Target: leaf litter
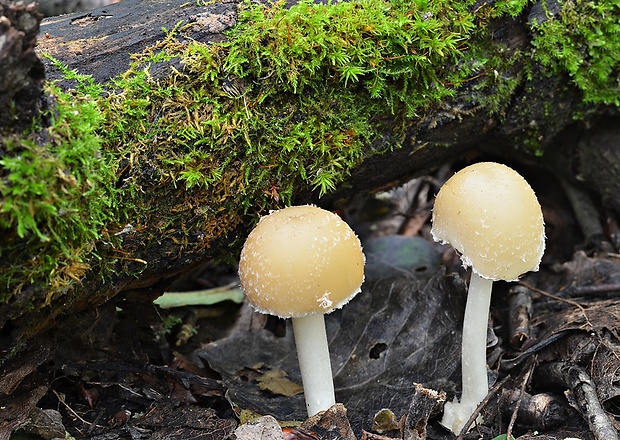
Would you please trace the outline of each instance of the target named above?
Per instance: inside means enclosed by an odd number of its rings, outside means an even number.
[[[397,190],[423,208],[419,210],[383,199],[381,206],[392,211],[363,223],[348,213],[364,240],[383,236],[374,261],[382,264],[363,286],[363,292],[350,304],[326,317],[338,404],[317,417],[307,419],[303,397],[299,392],[301,382],[290,324],[252,313],[247,304],[192,305],[176,309],[150,311],[143,303],[117,302],[122,310],[107,306],[67,325],[65,337],[42,339],[11,373],[1,377],[0,404],[5,410],[0,438],[9,438],[11,432],[31,433],[46,438],[65,429],[77,438],[116,439],[174,438],[255,439],[447,440],[455,437],[439,425],[443,403],[460,392],[460,337],[467,276],[455,254],[428,241],[428,220],[434,179],[424,179]],[[620,258],[610,230],[608,240],[586,246],[573,235],[563,234],[561,246],[553,242],[540,272],[526,276],[518,285],[525,302],[512,304],[507,283],[496,283],[488,341],[489,378],[493,387],[481,410],[484,421],[461,438],[490,440],[511,435],[519,440],[611,440],[617,438],[620,416],[620,310],[617,299],[620,288]],[[570,211],[554,196],[554,205],[545,205],[553,236],[573,222],[565,214]],[[411,264],[411,241],[389,235],[427,240],[431,247],[419,241],[415,264]],[[187,336],[173,349],[174,334],[183,326]],[[433,249],[442,254],[444,268],[438,269]],[[161,317],[179,319],[179,324],[162,325]],[[509,324],[509,315],[519,314],[516,325]],[[406,242],[410,249],[389,248]],[[581,249],[567,258],[568,248]]]
[[[363,427],[371,427],[375,413],[388,407],[401,416],[407,413],[418,382],[429,388],[444,388],[448,381],[455,381],[458,377],[458,359],[460,355],[460,340],[457,328],[462,320],[466,287],[459,277],[445,275],[440,271],[429,279],[413,281],[409,278],[381,280],[365,286],[362,292],[345,307],[326,316],[326,325],[332,362],[337,400],[346,406],[352,427],[359,433]],[[305,420],[306,410],[303,395],[287,396],[261,392],[259,382],[245,379],[240,373],[246,367],[261,362],[276,370],[284,371],[291,380],[301,383],[291,326],[287,327],[286,336],[279,338],[266,330],[258,332],[240,332],[208,345],[198,356],[208,362],[209,366],[219,372],[228,389],[228,396],[235,405],[260,413],[267,411],[279,420]]]

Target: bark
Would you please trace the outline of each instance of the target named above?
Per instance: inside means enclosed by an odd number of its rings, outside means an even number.
[[[467,99],[471,92],[466,85],[459,90],[458,95],[422,115],[411,124],[402,147],[381,155],[372,155],[371,151],[394,142],[389,129],[382,133],[381,145],[369,145],[367,157],[338,190],[319,200],[316,193],[303,188],[294,196],[297,203],[315,202],[329,207],[334,201],[362,191],[373,191],[394,186],[414,176],[429,173],[448,161],[462,159],[471,152],[530,167],[542,175],[551,172],[603,198],[609,206],[619,211],[620,161],[618,108],[584,104],[581,93],[572,83],[568,75],[546,77],[535,73],[532,80],[522,79],[508,105],[492,115],[478,109]],[[138,53],[166,37],[163,28],[172,29],[177,23],[201,20],[204,26],[192,28],[181,36],[204,42],[222,41],[224,30],[235,24],[237,3],[229,1],[218,2],[203,6],[181,0],[128,1],[91,12],[49,18],[42,22],[37,52],[50,54],[70,68],[92,76],[98,82],[105,82],[127,70],[131,53]],[[5,353],[14,352],[25,340],[49,341],[50,334],[42,336],[44,330],[57,327],[60,321],[67,325],[64,317],[79,319],[84,313],[117,297],[147,300],[154,298],[176,277],[191,270],[235,242],[237,247],[228,250],[233,256],[250,225],[246,223],[220,232],[202,245],[175,240],[147,241],[136,231],[130,240],[132,253],[135,258],[133,271],[118,265],[113,272],[103,274],[87,274],[71,287],[70,295],[45,307],[31,308],[33,298],[46,298],[46,291],[26,285],[22,293],[23,299],[0,305],[1,346]],[[33,54],[34,39],[38,26],[32,19],[37,16],[29,5],[2,3],[5,18],[0,21],[0,36],[7,36],[7,41],[0,50],[0,124],[5,131],[22,131],[38,112],[43,102],[41,60]],[[493,23],[493,41],[505,44],[511,50],[526,49],[533,39],[524,20],[501,19]],[[536,156],[521,143],[534,128],[543,157]],[[72,87],[48,61],[44,60],[48,80],[60,80],[63,87]],[[167,195],[181,204],[184,199],[183,188],[168,188]],[[18,123],[11,123],[8,107],[15,108]],[[17,16],[28,17],[28,26],[19,28]],[[574,115],[577,110],[586,116],[576,123]],[[189,210],[180,223],[192,221]],[[147,258],[149,264],[144,268],[137,260]],[[545,109],[555,109],[550,116]]]
[[[36,38],[39,28],[41,17],[37,12],[35,4],[15,3],[8,3],[4,0],[0,4],[0,133],[19,132],[27,128],[33,119],[38,113],[44,76],[43,66],[35,52]]]

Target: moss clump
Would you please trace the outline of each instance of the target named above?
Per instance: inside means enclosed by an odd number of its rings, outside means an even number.
[[[64,290],[70,281],[80,279],[89,268],[93,257],[94,242],[101,237],[105,226],[114,216],[114,199],[110,185],[114,182],[113,159],[101,149],[101,139],[96,132],[104,118],[95,101],[95,97],[82,92],[66,93],[51,85],[47,91],[55,101],[55,112],[42,115],[52,121],[46,133],[47,141],[44,147],[34,140],[34,134],[21,139],[5,138],[0,144],[1,157],[0,162],[0,227],[3,231],[0,249],[0,270],[2,274],[0,288],[0,302],[7,302],[13,293],[28,285],[37,285],[48,293],[44,304],[51,302],[53,293]]]
[[[577,87],[583,91],[584,101],[599,104],[607,104],[620,105],[620,46],[620,3],[616,0],[591,1],[587,0],[562,1],[560,13],[556,16],[549,15],[548,19],[542,23],[533,23],[533,29],[539,34],[533,41],[534,48],[532,55],[533,59],[549,69],[550,74],[565,72],[569,74]]]
[[[318,4],[305,0],[288,9],[283,2],[268,6],[248,3],[242,5],[237,26],[228,33],[229,41],[209,46],[194,42],[181,45],[173,37],[136,58],[136,64],[116,85],[124,92],[110,99],[108,139],[111,144],[144,145],[147,155],[135,166],[144,167],[147,163],[151,173],[169,178],[188,189],[212,186],[225,174],[240,172],[243,177],[230,199],[235,206],[261,210],[275,201],[289,203],[296,192],[311,187],[321,195],[332,189],[380,143],[377,136],[389,121],[395,139],[403,136],[410,117],[453,95],[461,83],[476,75],[481,66],[469,43],[484,26],[471,9],[473,2],[364,0],[329,4]],[[157,80],[154,68],[161,61],[177,63],[171,75]]]
[[[452,85],[466,78],[470,72],[453,68],[457,62],[463,59],[470,37],[476,26],[475,17],[469,10],[472,2],[419,1],[389,1],[362,0],[325,5],[304,1],[287,10],[281,3],[274,8],[248,6],[240,12],[240,23],[231,34],[230,43],[223,45],[228,51],[224,66],[225,71],[243,78],[249,76],[266,79],[259,87],[271,89],[272,93],[286,91],[296,94],[321,93],[329,90],[353,89],[374,99],[385,108],[395,109],[404,105],[411,114],[455,93]]]

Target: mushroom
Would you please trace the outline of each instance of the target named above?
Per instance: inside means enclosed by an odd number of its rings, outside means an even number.
[[[431,233],[435,241],[450,245],[459,252],[464,267],[471,266],[472,271],[465,311],[462,339],[462,399],[446,403],[441,423],[456,434],[460,432],[472,414],[488,393],[488,382],[486,364],[486,340],[492,285],[493,281],[502,280],[513,281],[527,271],[537,271],[545,248],[544,222],[541,209],[535,194],[524,178],[512,169],[504,165],[491,162],[482,162],[467,167],[458,172],[447,181],[437,194],[433,212]]]
[[[334,387],[323,315],[343,306],[359,293],[364,277],[364,256],[359,239],[351,229],[338,215],[315,206],[291,206],[274,212],[262,218],[248,237],[241,252],[239,267],[240,282],[248,300],[258,312],[275,315],[281,318],[292,318],[293,330],[309,417],[327,409],[335,403]]]

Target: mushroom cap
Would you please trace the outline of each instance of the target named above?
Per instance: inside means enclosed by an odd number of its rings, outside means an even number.
[[[437,195],[434,207],[431,232],[434,239],[445,244],[449,244],[459,252],[464,266],[469,266],[482,277],[493,280],[514,280],[527,271],[537,271],[545,248],[544,222],[541,208],[534,192],[524,178],[511,168],[501,164],[490,162],[482,162],[464,168],[451,177],[443,186]]]
[[[290,207],[275,211],[262,218],[246,240],[240,256],[239,271],[241,285],[249,301],[257,311],[285,318],[299,317],[315,313],[327,313],[346,304],[359,292],[364,278],[364,256],[359,239],[343,219],[335,214],[315,206],[307,205]]]

